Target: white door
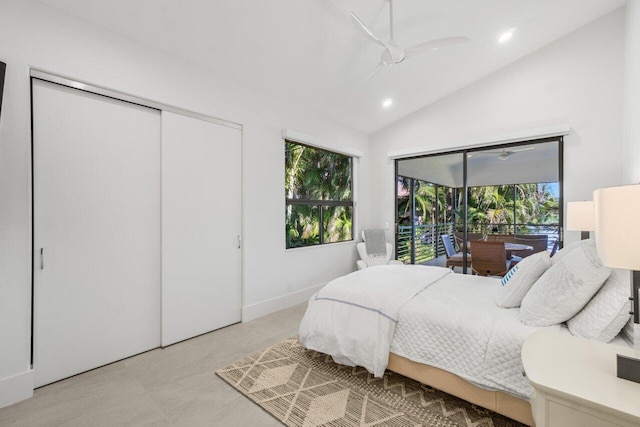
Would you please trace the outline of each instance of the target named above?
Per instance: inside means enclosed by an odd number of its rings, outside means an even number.
[[[162,112],[162,346],[168,345],[236,322],[241,321],[241,252],[239,239],[241,224],[241,130],[167,112]]]
[[[160,346],[160,205],[160,115],[158,111],[50,83],[33,80],[34,164],[34,364],[36,387]]]

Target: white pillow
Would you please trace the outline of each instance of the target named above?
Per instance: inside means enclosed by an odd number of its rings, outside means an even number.
[[[589,242],[593,243],[594,241],[590,239],[587,239],[574,242],[565,246],[556,253],[551,259],[552,264],[553,264],[559,261],[572,251],[577,248],[589,243]]]
[[[596,341],[609,342],[618,334],[628,321],[630,317],[629,312],[631,308],[629,299],[630,291],[630,272],[626,270],[615,269],[603,286],[581,311],[567,322],[568,328],[572,334]]]
[[[598,290],[611,273],[610,269],[603,266],[597,254],[594,241],[588,239],[586,243],[572,250],[549,268],[536,282],[525,296],[520,306],[520,320],[524,323],[531,326],[549,326],[564,322],[571,318],[583,308]]]
[[[520,306],[521,303],[526,294],[539,277],[551,266],[551,262],[548,252],[543,251],[525,258],[511,269],[504,277],[501,282],[502,286],[498,292],[496,298],[497,305],[504,308],[512,308]]]

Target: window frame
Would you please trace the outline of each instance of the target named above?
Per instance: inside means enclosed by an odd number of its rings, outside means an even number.
[[[326,245],[352,242],[355,240],[356,228],[355,178],[355,164],[358,157],[353,155],[347,154],[323,147],[307,144],[290,138],[284,137],[285,154],[287,143],[289,143],[307,147],[335,155],[339,155],[351,159],[350,164],[350,200],[346,201],[334,200],[303,199],[289,198],[285,196],[285,212],[287,212],[289,206],[304,206],[317,207],[319,212],[319,218],[318,243],[301,246],[289,246],[289,240],[285,234],[285,250],[318,247]],[[326,242],[324,238],[324,208],[335,207],[341,206],[351,208],[351,238],[334,242]],[[286,175],[286,158],[285,160],[285,177]],[[285,216],[285,232],[286,230],[286,214]]]

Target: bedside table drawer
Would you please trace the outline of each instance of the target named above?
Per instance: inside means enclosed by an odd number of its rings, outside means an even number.
[[[566,404],[551,399],[547,401],[547,427],[623,427],[631,425],[626,423],[618,424],[610,415],[598,413],[591,408],[581,407],[578,405],[568,402]]]

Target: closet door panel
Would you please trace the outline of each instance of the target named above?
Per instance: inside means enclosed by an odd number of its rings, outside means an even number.
[[[34,155],[34,355],[35,385],[39,386],[160,346],[160,138],[161,124],[159,111],[34,79],[33,84]]]
[[[168,345],[237,322],[241,321],[241,253],[239,238],[241,230],[241,131],[213,123],[163,111],[162,116],[162,346]]]

